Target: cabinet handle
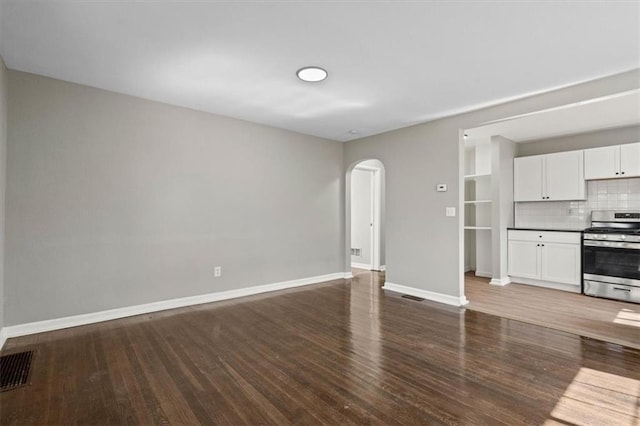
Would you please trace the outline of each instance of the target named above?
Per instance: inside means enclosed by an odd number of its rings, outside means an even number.
[[[542,244],[540,245],[543,247],[546,245]]]
[[[627,292],[631,292],[631,289],[623,288],[613,287],[613,290],[623,291]]]
[[[624,171],[620,173],[623,175],[626,173]]]
[[[619,172],[614,173],[617,175],[619,175]]]

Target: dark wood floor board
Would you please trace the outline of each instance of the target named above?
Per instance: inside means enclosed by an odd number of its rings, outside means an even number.
[[[0,424],[8,424],[404,424],[516,425],[521,424],[639,424],[640,416],[640,351],[630,348],[530,324],[427,301],[415,302],[380,289],[385,274],[357,272],[355,278],[264,295],[179,309],[9,340],[4,352],[33,348],[38,351],[32,370],[33,385],[0,394]]]
[[[126,347],[127,343],[126,338],[122,333],[117,333],[112,330],[107,330],[102,337],[104,348],[120,348],[120,350],[104,350],[104,362],[108,369],[115,398],[116,404],[116,408],[119,414],[118,419],[122,425],[149,424],[154,423],[154,419],[150,414],[146,407],[143,397],[143,391],[138,380],[136,378],[136,373],[129,362]]]

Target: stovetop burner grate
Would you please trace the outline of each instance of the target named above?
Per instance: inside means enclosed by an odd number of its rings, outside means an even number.
[[[640,229],[626,228],[621,228],[599,227],[592,227],[584,230],[584,232],[593,233],[619,234],[636,235],[640,235]]]

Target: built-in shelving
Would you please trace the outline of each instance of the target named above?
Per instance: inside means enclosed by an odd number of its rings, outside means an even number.
[[[491,258],[492,246],[492,203],[493,199],[492,184],[492,147],[490,138],[485,139],[469,140],[465,142],[464,191],[464,205],[465,270],[474,270],[478,276],[491,276],[492,266]]]

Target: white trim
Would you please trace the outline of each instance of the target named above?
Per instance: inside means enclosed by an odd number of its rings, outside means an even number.
[[[344,278],[345,279],[350,279],[354,277],[352,272],[346,272],[345,271],[343,279]]]
[[[370,270],[372,269],[370,264],[359,263],[355,262],[351,262],[351,267],[354,268],[361,269]]]
[[[497,278],[492,278],[489,284],[499,286],[503,286],[507,285],[511,283],[511,280],[509,276],[505,276],[507,277]]]
[[[429,291],[425,290],[393,283],[385,282],[383,289],[414,296],[437,302],[455,306],[465,306],[468,302],[465,296],[458,297]]]
[[[375,238],[375,234],[374,227],[376,226],[375,211],[375,206],[376,202],[375,197],[375,182],[376,170],[369,171],[370,175],[369,183],[370,189],[370,205],[369,220],[370,224],[369,228],[370,244],[370,265],[367,269],[371,270],[375,269],[375,259],[376,253]]]
[[[630,95],[637,93],[640,93],[640,89],[634,89],[626,91],[620,92],[613,94],[567,104],[562,105],[545,109],[517,115],[504,118],[498,119],[483,123],[482,124],[471,129],[467,129],[467,131],[472,131],[478,128],[493,124],[504,123],[516,119],[538,115],[538,114],[570,109],[575,107],[608,100]],[[562,86],[555,90],[567,87],[571,86]],[[579,82],[575,84],[581,84]]]
[[[458,216],[458,263],[457,267],[458,277],[458,286],[460,297],[457,303],[461,306],[467,304],[468,302],[465,296],[465,270],[467,265],[465,265],[465,212],[466,208],[460,208]],[[464,129],[458,128],[458,205],[463,207],[465,187],[465,179],[464,175],[465,171],[465,133]]]
[[[464,271],[465,273],[470,272],[474,270],[472,266],[466,266],[464,269]]]
[[[378,270],[382,272],[386,271],[386,265],[381,265]]]
[[[302,286],[336,280],[345,278],[346,272],[335,273],[282,282],[224,291],[188,297],[167,300],[85,314],[47,320],[28,323],[4,327],[1,332],[3,341],[9,338],[50,331],[89,324],[143,314],[177,308],[231,299]]]
[[[581,293],[581,288],[580,284],[569,284],[553,282],[533,279],[527,278],[515,277],[511,277],[511,283],[530,285],[564,291],[576,293]]]
[[[371,258],[373,270],[379,270],[381,261],[380,259],[381,245],[381,204],[382,200],[381,187],[381,173],[380,169],[378,169],[372,173],[372,221],[373,225],[372,230],[372,256]]]
[[[6,330],[6,327],[2,327],[4,328],[0,328],[0,349],[1,351],[4,346],[4,344],[8,338]]]
[[[358,164],[353,168],[355,169],[363,171],[375,172],[381,170],[377,167],[370,166]],[[364,160],[367,161],[369,160]]]

